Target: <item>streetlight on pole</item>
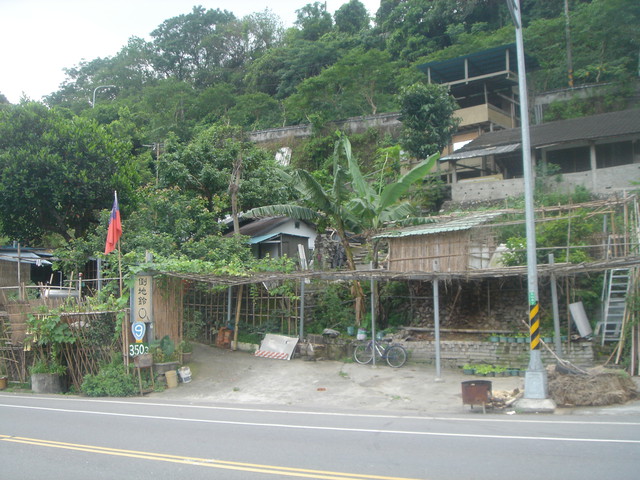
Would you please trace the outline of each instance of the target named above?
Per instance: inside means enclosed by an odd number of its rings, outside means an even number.
[[[115,88],[115,85],[103,85],[96,87],[93,92],[93,95],[92,108],[95,108],[96,94],[97,90],[102,89],[111,88]]]
[[[524,398],[519,401],[519,409],[526,411],[552,411],[556,408],[553,400],[548,399],[548,388],[546,371],[541,361],[540,342],[540,326],[536,248],[536,242],[533,193],[533,173],[531,155],[525,61],[520,4],[520,0],[506,0],[516,31],[516,37],[520,110],[524,179],[525,215],[529,306],[530,348],[530,356],[528,368],[525,375],[525,385]]]

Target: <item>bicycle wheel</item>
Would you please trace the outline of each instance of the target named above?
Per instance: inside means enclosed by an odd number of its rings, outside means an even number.
[[[358,345],[354,350],[354,358],[357,363],[362,364],[367,364],[371,362],[373,356],[372,345],[369,341],[369,343],[363,344]]]
[[[402,367],[406,363],[407,357],[407,353],[403,346],[396,345],[392,345],[386,350],[385,355],[387,362],[391,367],[396,368]]]

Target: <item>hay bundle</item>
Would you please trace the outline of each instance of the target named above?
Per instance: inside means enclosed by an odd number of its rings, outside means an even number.
[[[565,375],[556,373],[549,376],[549,394],[558,406],[601,406],[624,403],[638,396],[635,384],[629,377],[619,373],[604,373],[584,375]]]

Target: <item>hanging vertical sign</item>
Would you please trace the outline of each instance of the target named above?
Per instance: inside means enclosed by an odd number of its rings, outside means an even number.
[[[132,294],[132,308],[133,312],[132,321],[137,322],[149,323],[153,321],[152,294],[152,276],[136,276]]]
[[[130,300],[131,312],[131,331],[135,340],[135,344],[129,345],[129,356],[135,356],[145,354],[149,352],[148,344],[143,343],[144,337],[147,331],[147,324],[153,322],[152,293],[152,276],[136,276],[134,285],[131,290]]]

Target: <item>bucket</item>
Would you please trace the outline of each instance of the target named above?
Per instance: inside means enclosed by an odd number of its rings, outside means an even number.
[[[191,380],[191,372],[189,367],[185,366],[178,369],[178,374],[180,378],[180,380],[184,383],[189,383]]]
[[[8,380],[9,379],[5,376],[0,376],[0,390],[3,390],[7,388]]]
[[[367,333],[365,329],[358,329],[356,338],[358,339],[356,340],[365,340],[367,337]]]
[[[177,378],[177,374],[175,370],[170,370],[166,372],[165,371],[165,376],[168,388],[176,388],[178,384]]]

